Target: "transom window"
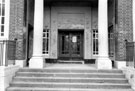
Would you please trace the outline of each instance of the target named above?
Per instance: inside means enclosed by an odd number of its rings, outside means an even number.
[[[49,54],[49,29],[44,29],[43,32],[43,49],[42,53],[45,54]]]
[[[0,37],[4,37],[5,33],[4,35],[5,29],[5,0],[0,0]]]
[[[98,31],[99,30],[95,29],[93,31],[93,55],[98,55]]]

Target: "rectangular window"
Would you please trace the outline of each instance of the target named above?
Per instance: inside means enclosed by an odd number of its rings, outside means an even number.
[[[5,27],[5,0],[0,0],[0,37],[4,37]]]
[[[93,33],[93,55],[98,55],[98,30],[96,29],[94,29],[92,35]]]
[[[43,52],[41,53],[45,54],[49,54],[49,29],[44,29],[43,32]]]
[[[109,27],[108,31],[109,29],[108,34],[109,49],[109,57],[114,57],[115,44],[114,36],[113,27],[114,26]]]

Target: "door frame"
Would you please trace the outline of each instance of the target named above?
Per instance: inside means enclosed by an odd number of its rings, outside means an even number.
[[[83,60],[84,58],[84,29],[58,29],[58,59],[59,59],[62,60],[60,59],[65,60]],[[59,49],[60,45],[60,33],[63,32],[65,32],[63,31],[71,33],[74,32],[72,33],[76,32],[74,33],[79,32],[82,36],[82,41],[81,39],[82,43],[81,45],[82,47],[82,51],[81,49],[82,54],[81,57],[75,58],[77,57],[70,59],[70,57],[65,57],[65,58],[60,56],[60,47]]]

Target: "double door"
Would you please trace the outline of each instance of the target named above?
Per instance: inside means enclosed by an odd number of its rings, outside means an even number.
[[[74,60],[77,59],[78,60],[79,59],[83,59],[83,32],[81,31],[73,31],[75,32],[71,31],[61,31],[63,32],[59,32],[59,58],[62,59]]]

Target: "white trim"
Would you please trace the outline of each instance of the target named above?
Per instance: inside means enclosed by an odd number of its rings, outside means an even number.
[[[9,39],[9,28],[10,16],[10,0],[5,0],[5,31],[4,35],[5,33],[5,38]]]
[[[42,54],[42,57],[45,58],[50,58],[49,54]]]
[[[10,39],[9,38],[9,26],[10,18],[9,20],[10,16],[10,0],[5,0],[5,4],[4,2],[5,6],[5,13],[4,20],[5,18],[4,23],[5,24],[1,24],[1,18],[0,21],[0,25],[4,25],[4,36],[0,36],[0,38],[2,38],[6,40]]]
[[[135,0],[132,0],[132,12],[133,20],[132,18],[133,22],[133,40],[135,43]]]
[[[6,43],[4,42],[0,42],[0,44],[2,48],[0,53],[0,57],[2,57],[0,60],[1,62],[2,60],[2,64],[0,65],[5,66],[6,58],[6,52],[5,54],[6,50]]]
[[[4,42],[3,48],[4,46],[3,51],[3,64],[5,67],[6,63],[5,65],[6,59],[6,43]]]

